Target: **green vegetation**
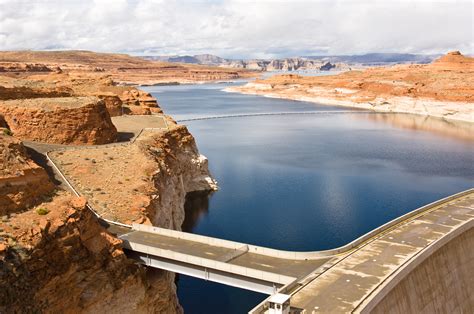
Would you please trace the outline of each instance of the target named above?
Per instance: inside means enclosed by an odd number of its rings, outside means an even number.
[[[49,210],[47,208],[41,207],[42,208],[37,208],[36,211],[37,214],[40,215],[45,215],[49,213]]]
[[[4,130],[3,128],[3,134],[5,135],[12,136],[13,134],[14,133],[10,130],[5,128]]]

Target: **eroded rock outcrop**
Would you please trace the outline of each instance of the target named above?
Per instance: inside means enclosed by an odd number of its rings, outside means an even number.
[[[13,72],[11,73],[18,72],[47,72],[58,71],[58,68],[51,68],[43,64],[29,63],[16,63],[4,62],[0,62],[0,72]]]
[[[33,201],[24,202],[23,210],[3,216],[0,226],[0,312],[77,312],[174,313],[182,312],[177,299],[173,273],[143,268],[127,259],[120,247],[120,241],[108,234],[99,224],[92,212],[87,209],[85,199],[78,199],[58,186],[52,195],[44,194]],[[116,85],[115,75],[128,81],[138,82],[144,79],[148,82],[163,81],[181,71],[185,81],[239,77],[238,72],[218,69],[213,70],[200,68],[190,71],[181,67],[127,68],[128,57],[106,55],[110,60],[103,63],[94,62],[96,54],[76,52],[71,57],[90,58],[86,65],[64,62],[59,69],[43,73],[39,66],[28,71],[18,67],[9,68],[12,72],[0,73],[0,114],[6,117],[3,126],[20,138],[40,142],[67,144],[101,144],[113,142],[118,134],[109,117],[117,115],[162,113],[155,98],[135,87]],[[133,117],[141,119],[148,118],[155,130],[139,132],[134,127],[142,127],[141,120],[131,126],[132,134],[142,134],[132,143],[120,143],[92,148],[84,147],[50,153],[74,186],[101,215],[114,221],[147,223],[179,230],[184,219],[184,201],[187,192],[198,190],[212,190],[217,187],[209,175],[206,158],[198,153],[194,139],[184,126],[177,126],[171,118],[160,115],[148,117]],[[21,173],[9,165],[4,167],[14,180],[21,180]],[[53,54],[54,58],[44,64],[53,70],[63,53]],[[46,149],[57,149],[57,146],[34,144]],[[24,194],[34,196],[42,182],[37,182],[35,191]],[[38,167],[38,173],[46,175],[43,169]],[[14,158],[22,155],[15,151]],[[14,59],[15,53],[7,55]],[[48,53],[38,55],[51,57]],[[109,61],[116,64],[110,68]]]
[[[169,290],[169,274],[160,271],[153,276],[146,276],[145,269],[128,260],[120,247],[120,241],[110,235],[101,227],[96,218],[86,207],[86,200],[68,195],[58,195],[55,200],[41,205],[48,213],[40,216],[36,211],[30,211],[17,215],[8,222],[0,236],[0,303],[0,312],[4,312],[91,313],[106,311],[112,313],[172,313],[181,312],[173,290]]]
[[[104,102],[95,97],[66,97],[62,98],[42,98],[2,101],[0,103],[0,114],[3,115],[6,122],[17,138],[24,140],[29,140],[49,143],[66,144],[102,144],[114,142],[117,136],[117,131],[111,120]]]
[[[25,148],[20,141],[11,136],[3,134],[3,131],[0,135],[0,216],[21,211],[41,201],[50,194],[54,190],[54,186],[50,180],[45,170],[36,164],[28,155]]]
[[[131,89],[123,92],[120,97],[122,101],[127,107],[129,113],[134,114],[138,114],[147,115],[152,113],[162,113],[162,111],[158,105],[157,100],[150,94],[146,92],[136,89]]]
[[[141,114],[162,113],[155,98],[148,93],[131,86],[119,86],[111,79],[110,75],[93,72],[60,72],[56,71],[48,74],[13,72],[12,76],[4,76],[0,71],[0,100],[12,100],[36,98],[46,98],[95,96],[103,100],[111,116],[115,116],[125,114]]]

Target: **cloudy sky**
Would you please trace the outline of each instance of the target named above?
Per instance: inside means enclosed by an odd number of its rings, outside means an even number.
[[[98,51],[126,52],[133,54],[188,54],[211,53],[226,57],[280,57],[329,54],[353,54],[377,52],[443,53],[455,49],[467,54],[474,54],[473,19],[473,0],[301,0],[259,1],[229,0],[189,1],[175,0],[0,0],[0,50],[37,49],[84,49]]]

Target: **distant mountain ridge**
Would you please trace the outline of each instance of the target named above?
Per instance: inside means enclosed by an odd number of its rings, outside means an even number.
[[[149,60],[157,60],[161,61],[198,64],[211,65],[225,67],[247,69],[266,71],[275,71],[314,70],[326,71],[329,70],[341,70],[350,68],[352,66],[363,66],[408,63],[430,63],[441,55],[430,55],[399,53],[369,53],[361,55],[345,55],[323,56],[307,56],[291,58],[263,59],[226,59],[210,54],[175,56],[143,56],[142,58]]]

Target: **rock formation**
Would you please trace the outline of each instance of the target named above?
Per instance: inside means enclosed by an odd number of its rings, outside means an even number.
[[[3,226],[0,244],[0,312],[47,312],[51,313],[66,312],[76,313],[83,312],[89,313],[106,311],[113,313],[172,313],[181,312],[173,290],[165,289],[169,287],[170,274],[158,272],[153,278],[147,277],[144,269],[127,259],[120,247],[120,241],[108,234],[99,224],[96,218],[86,207],[86,199],[60,195],[52,201],[41,204],[39,208],[44,208],[48,213],[40,216],[35,210],[22,213],[10,219],[8,225]]]
[[[105,218],[129,224],[134,223],[146,223],[171,229],[180,230],[184,217],[184,203],[186,194],[193,191],[212,190],[216,189],[216,183],[211,179],[207,165],[207,160],[199,154],[193,137],[184,126],[179,126],[170,122],[170,131],[144,131],[134,143],[110,147],[96,148],[92,150],[87,148],[53,152],[49,155],[69,178],[78,191],[87,197],[93,207]]]
[[[67,97],[65,98],[40,98],[4,101],[0,102],[0,113],[3,117],[13,133],[20,139],[50,143],[65,144],[104,144],[116,141],[117,131],[110,118],[104,102],[95,97]]]
[[[257,80],[241,87],[229,88],[228,91],[233,91],[314,102],[323,104],[347,106],[379,111],[410,113],[440,117],[448,119],[474,122],[474,58],[465,57],[458,52],[452,52],[431,64],[421,65],[398,65],[390,67],[384,67],[370,68],[363,71],[350,71],[338,75],[319,77],[306,77],[294,75],[284,75],[274,76],[265,80]]]
[[[43,64],[38,64],[18,63],[0,62],[0,72],[10,72],[14,73],[21,72],[51,72],[59,70],[57,69],[53,69]]]
[[[219,66],[226,67],[239,68],[262,71],[291,71],[304,70],[327,71],[334,69],[337,70],[345,70],[350,69],[348,65],[340,63],[336,64],[332,64],[331,62],[319,60],[311,60],[304,58],[287,58],[283,59],[273,59],[251,60],[232,60],[222,64]]]
[[[162,111],[159,107],[155,98],[148,93],[137,89],[131,89],[123,92],[120,97],[122,101],[127,107],[128,112],[132,114],[145,114],[145,115],[153,113],[162,113]]]
[[[452,51],[438,59],[434,61],[431,67],[438,68],[446,70],[458,70],[469,69],[474,67],[474,58],[469,58],[464,56],[458,51]]]
[[[0,135],[0,216],[21,211],[41,201],[53,191],[54,187],[45,170],[32,161],[27,153],[25,148],[20,141],[11,136],[2,133]]]
[[[73,312],[182,313],[177,299],[173,273],[145,268],[127,259],[120,246],[120,240],[107,233],[87,206],[88,202],[105,217],[115,221],[146,223],[179,230],[184,220],[184,202],[187,192],[217,189],[207,169],[207,159],[199,154],[193,137],[184,126],[178,126],[171,118],[164,116],[154,97],[132,86],[119,84],[126,82],[160,82],[176,78],[180,81],[214,80],[240,77],[243,72],[205,67],[189,67],[149,62],[123,55],[99,54],[84,52],[0,52],[0,60],[4,61],[0,79],[0,254],[0,312]],[[32,161],[19,141],[10,136],[12,132],[17,137],[36,149],[35,161],[45,151],[58,150],[58,146],[45,143],[75,145],[49,154],[84,198],[77,198],[68,190],[52,184],[45,170]],[[117,130],[110,117],[121,116],[114,119],[123,134],[141,135],[132,142],[90,147],[84,145],[112,143],[117,137]],[[145,121],[155,129],[143,131]],[[130,114],[149,115],[129,117],[125,116]]]
[[[422,55],[402,53],[369,53],[360,55],[327,55],[272,59],[226,59],[213,55],[208,54],[189,56],[144,56],[143,59],[150,60],[156,60],[170,62],[212,65],[229,68],[248,69],[252,69],[262,71],[283,71],[306,70],[318,70],[325,71],[334,67],[338,70],[348,70],[351,68],[359,68],[368,66],[401,64],[426,63],[430,63],[440,55]]]

